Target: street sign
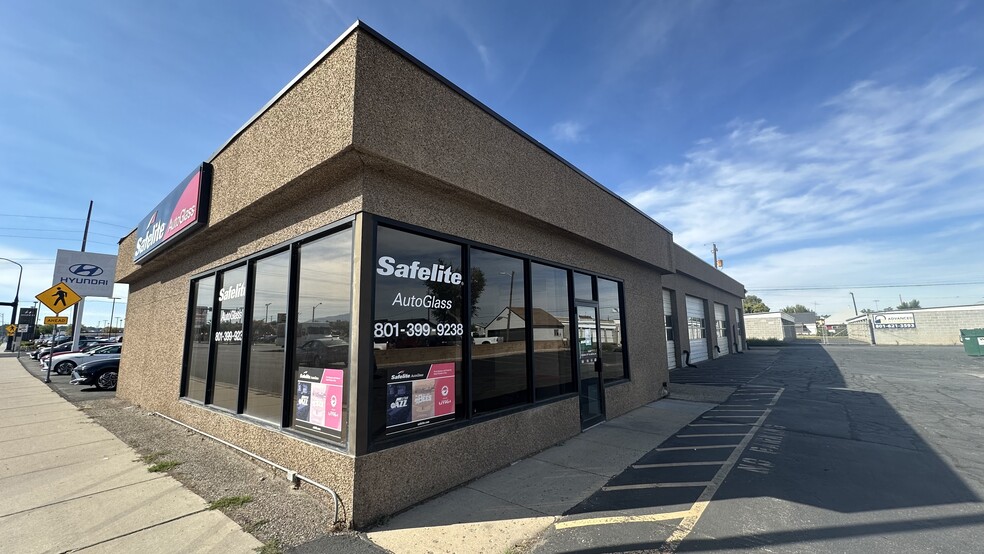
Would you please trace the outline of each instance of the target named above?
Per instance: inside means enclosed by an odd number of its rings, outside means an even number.
[[[57,314],[79,302],[81,298],[74,290],[65,283],[58,283],[35,297],[53,312]]]
[[[17,329],[17,325],[11,324],[5,326],[5,329],[7,336],[14,336],[16,333]]]
[[[30,325],[26,324],[19,324],[18,329],[18,333],[24,334],[25,332],[26,334],[29,329]]]
[[[44,318],[44,325],[64,325],[68,324],[68,317],[57,317],[48,316]]]

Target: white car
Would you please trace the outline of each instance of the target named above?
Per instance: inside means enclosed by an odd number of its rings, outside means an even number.
[[[51,359],[49,363],[53,364],[51,368],[61,375],[69,375],[79,365],[88,362],[102,359],[119,358],[121,353],[122,345],[120,344],[97,347],[89,352],[81,352],[58,355]]]

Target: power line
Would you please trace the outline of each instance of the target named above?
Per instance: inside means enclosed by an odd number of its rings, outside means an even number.
[[[46,219],[70,221],[85,221],[85,218],[71,218],[65,217],[43,216],[34,215],[14,214],[0,214],[0,217],[14,217],[36,219]],[[129,230],[133,229],[137,226],[126,226],[93,219],[92,222],[93,222]]]
[[[41,240],[55,240],[73,242],[77,240],[70,238],[54,237],[24,236],[17,235],[0,235],[0,237],[9,238],[21,238]],[[118,243],[109,243],[94,241],[88,241],[95,244],[100,244],[112,246],[118,246]]]
[[[780,287],[749,288],[748,291],[761,292],[801,291],[816,290],[827,290],[831,291],[835,290],[858,289],[895,288],[948,286],[984,285],[984,281],[969,281],[967,282],[935,283],[913,283],[891,284],[869,285],[849,285],[827,286]]]

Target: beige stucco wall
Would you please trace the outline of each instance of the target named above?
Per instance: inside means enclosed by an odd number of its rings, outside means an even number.
[[[402,165],[551,225],[566,229],[579,236],[621,251],[655,266],[670,270],[672,237],[668,232],[612,194],[602,189],[547,152],[373,37],[360,34],[357,68],[357,87],[353,139],[356,148]]]

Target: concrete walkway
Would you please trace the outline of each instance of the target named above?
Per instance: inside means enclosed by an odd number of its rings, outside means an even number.
[[[26,371],[12,354],[0,354],[0,552],[22,553],[89,552],[151,553],[232,552],[248,553],[262,545],[221,512],[207,510],[207,502],[164,473],[150,473],[135,451],[90,419],[85,414]]]
[[[368,532],[368,538],[376,545],[395,553],[503,553],[513,545],[537,536],[555,522],[559,516],[593,494],[613,477],[716,404],[712,403],[664,399],[597,426],[563,443],[393,517],[384,525]],[[725,398],[733,389],[719,391]],[[712,402],[720,399],[706,398]]]

